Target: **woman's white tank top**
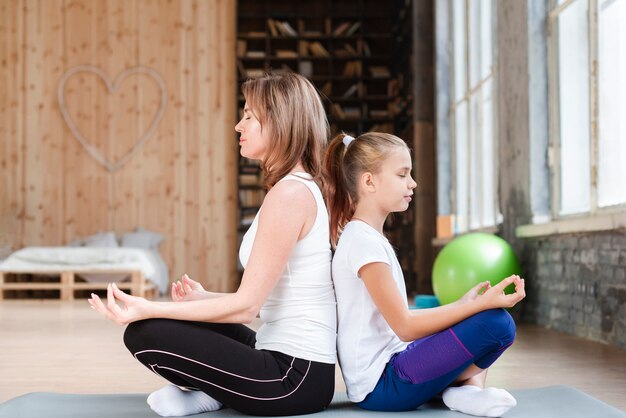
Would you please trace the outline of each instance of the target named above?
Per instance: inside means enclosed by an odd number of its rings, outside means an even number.
[[[308,173],[291,173],[279,181],[298,181],[307,186],[315,198],[317,209],[316,220],[307,235],[296,243],[278,282],[261,309],[259,318],[264,322],[257,333],[256,348],[276,351],[299,358],[318,362],[334,364],[336,360],[336,301],[331,274],[331,249],[329,239],[329,229],[328,214],[321,191]],[[245,267],[248,262],[258,227],[258,219],[263,209],[262,205],[253,222],[243,238],[239,253],[241,264]]]

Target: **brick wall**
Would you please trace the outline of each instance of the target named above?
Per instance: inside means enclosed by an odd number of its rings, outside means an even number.
[[[527,297],[521,312],[522,320],[586,338],[626,348],[626,231],[610,231],[610,232],[562,235],[525,240],[523,264],[527,281]]]

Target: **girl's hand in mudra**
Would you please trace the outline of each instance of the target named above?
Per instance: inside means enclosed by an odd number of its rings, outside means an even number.
[[[525,280],[516,275],[512,275],[504,279],[494,286],[489,288],[480,296],[480,300],[485,303],[487,309],[498,308],[510,308],[514,306],[523,299],[525,298]],[[504,289],[511,284],[514,284],[515,292],[510,294],[505,294]]]
[[[88,301],[93,309],[99,312],[108,319],[121,325],[126,325],[132,322],[149,318],[149,305],[152,303],[144,298],[130,295],[122,291],[113,283],[108,285],[107,292],[107,299],[105,304],[98,295],[92,293],[91,297]],[[118,299],[123,304],[121,308],[117,303]]]
[[[476,285],[472,288],[463,296],[458,300],[463,303],[470,302],[474,300],[481,295],[486,291],[492,287],[489,281],[485,281]]]

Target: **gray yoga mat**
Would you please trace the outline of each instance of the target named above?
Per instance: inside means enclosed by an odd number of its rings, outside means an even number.
[[[151,411],[146,403],[147,394],[78,395],[74,394],[42,393],[30,393],[10,400],[0,405],[0,418],[154,418],[159,416]],[[506,414],[505,418],[590,418],[594,417],[611,418],[615,417],[626,418],[625,413],[578,390],[567,386],[553,386],[542,388],[510,391],[518,401],[518,405]],[[323,412],[306,416],[325,418],[353,418],[360,417],[377,418],[382,417],[443,418],[468,417],[468,415],[450,411],[441,403],[430,403],[410,412],[381,412],[365,411],[351,404],[344,393],[336,393],[331,406]],[[209,418],[242,417],[243,415],[231,409],[223,409],[215,412],[193,415],[194,418]]]

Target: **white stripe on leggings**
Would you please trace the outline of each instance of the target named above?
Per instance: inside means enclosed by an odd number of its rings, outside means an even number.
[[[239,375],[205,364],[196,360],[185,357],[178,354],[160,350],[143,350],[134,354],[134,357],[138,360],[136,355],[142,354],[148,352],[165,354],[180,358],[203,366],[229,375],[247,380],[264,383],[267,382],[272,382],[283,381],[287,376],[293,367],[293,364],[295,360],[295,357],[292,357],[292,361],[289,369],[285,373],[284,377],[277,379],[271,379],[267,380],[250,378]]]
[[[154,368],[156,367],[160,369],[168,370],[191,378],[240,396],[252,399],[266,401],[282,399],[287,397],[296,392],[307,376],[311,365],[311,361],[308,361],[307,369],[302,379],[294,390],[289,393],[282,396],[270,398],[262,398],[244,394],[218,385],[214,383],[207,381],[172,368],[159,366],[158,364],[150,364],[151,369],[157,374],[158,374]],[[266,383],[282,381],[286,378],[289,372],[293,367],[295,357],[292,357],[292,361],[290,367],[282,378],[276,379],[263,380],[250,378],[232,373],[177,354],[160,350],[143,350],[134,354],[134,356],[138,361],[137,355],[149,352],[158,353],[169,355],[183,359],[226,374],[246,380],[262,383]]]

